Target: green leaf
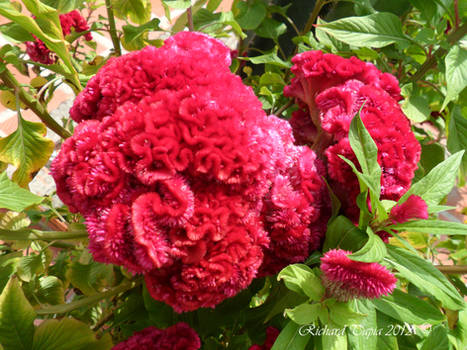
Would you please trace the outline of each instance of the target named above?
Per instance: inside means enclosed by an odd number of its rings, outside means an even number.
[[[287,31],[287,26],[283,23],[282,23],[270,18],[266,18],[256,30],[256,34],[261,37],[273,39],[276,43],[277,42],[279,37]]]
[[[439,326],[434,327],[428,336],[423,343],[420,350],[442,350],[449,349],[449,341],[447,332],[447,328],[441,325],[437,325]]]
[[[371,202],[373,210],[377,210],[383,221],[385,218],[385,210],[380,208],[379,200],[381,189],[381,176],[382,172],[379,164],[377,160],[378,149],[370,134],[365,127],[359,113],[351,121],[349,132],[349,139],[350,145],[360,165],[363,174],[364,182],[369,184]]]
[[[330,335],[325,334],[321,336],[323,350],[347,350],[348,347],[347,338],[345,334],[338,334],[338,332],[336,332]],[[328,326],[331,329],[338,329],[333,323],[329,323]],[[342,331],[342,329],[339,329],[339,331]]]
[[[459,45],[455,45],[451,47],[451,48],[445,58],[445,62],[446,70],[445,72],[447,85],[447,90],[446,97],[443,103],[441,110],[443,110],[450,101],[456,100],[459,94],[467,85],[467,49],[462,49]]]
[[[396,269],[398,270],[399,274],[424,292],[433,297],[441,302],[443,306],[452,310],[458,310],[465,307],[465,303],[454,286],[448,281],[444,275],[429,262],[403,249],[387,245],[387,249],[390,257],[387,261]]]
[[[16,270],[16,263],[22,255],[20,251],[0,255],[0,293],[1,293],[10,279],[13,274]]]
[[[458,316],[458,321],[456,325],[455,329],[451,330],[450,334],[451,340],[452,338],[458,350],[467,348],[467,309],[464,309],[459,311]],[[464,286],[464,282],[462,280],[461,284]]]
[[[445,320],[445,316],[441,313],[439,309],[433,306],[427,302],[414,296],[403,292],[396,288],[391,295],[381,297],[372,301],[378,310],[399,321],[417,325],[428,324],[439,324]]]
[[[400,204],[404,202],[410,195],[416,195],[421,197],[426,202],[428,206],[437,205],[451,190],[454,185],[459,167],[464,151],[461,151],[454,154],[435,167],[424,177],[412,186],[401,198],[398,202]]]
[[[169,7],[175,9],[186,9],[191,6],[191,0],[163,0],[162,2]]]
[[[283,61],[283,60],[278,57],[276,52],[272,52],[267,54],[253,57],[243,57],[239,59],[241,59],[248,60],[254,64],[269,64],[283,68],[290,68],[291,64],[288,62]]]
[[[437,165],[445,160],[445,148],[438,143],[432,143],[428,144],[422,144],[422,152],[420,162],[422,166],[426,174],[433,169]],[[456,152],[451,152],[454,153]]]
[[[396,321],[383,313],[379,312],[376,312],[377,324],[377,329],[381,329],[383,336],[377,336],[377,340],[376,349],[379,350],[399,350],[397,339],[390,331],[395,327],[399,326]]]
[[[297,324],[290,320],[282,330],[279,335],[271,349],[272,350],[304,350],[307,344],[310,339],[310,334],[301,335],[300,330],[301,326]]]
[[[352,309],[350,302],[337,302],[329,306],[329,313],[331,321],[335,324],[341,327],[345,327],[346,326],[360,323],[365,319],[366,315],[363,313],[358,312]]]
[[[378,262],[382,260],[386,256],[387,252],[385,243],[383,242],[379,236],[370,231],[368,234],[368,240],[362,248],[348,256],[348,258],[355,261],[368,262]]]
[[[61,304],[65,303],[64,296],[65,292],[63,286],[63,284],[60,279],[54,276],[44,276],[39,279],[39,288],[37,292],[37,296],[40,302],[46,304],[50,304],[54,305]]]
[[[20,279],[26,282],[31,281],[35,276],[35,275],[40,273],[44,271],[44,266],[42,260],[41,254],[33,254],[21,257],[17,265],[17,274]]]
[[[430,23],[431,23],[436,14],[437,10],[437,6],[434,0],[409,0],[410,3],[415,7],[419,9],[421,14],[424,19]]]
[[[12,179],[22,187],[26,187],[33,177],[33,174],[41,169],[47,162],[54,149],[54,142],[43,137],[46,133],[46,128],[44,124],[40,123],[30,122],[19,116],[18,121],[18,126],[15,132],[6,137],[0,139],[0,161],[13,165],[17,168],[13,175]]]
[[[0,296],[0,342],[4,350],[30,350],[32,344],[34,329],[33,321],[36,315],[32,307],[26,299],[17,279],[14,276],[8,283]]]
[[[70,54],[67,49],[67,42],[64,40],[58,14],[55,9],[44,4],[37,0],[23,0],[23,3],[29,11],[36,18],[33,18],[29,15],[22,14],[11,2],[0,2],[0,14],[11,20],[19,25],[28,32],[36,36],[45,43],[46,46],[60,57],[68,70],[66,72],[69,78],[75,83],[80,84],[76,80],[76,71],[72,63]]]
[[[300,293],[304,294],[312,300],[320,300],[324,293],[324,287],[322,286],[320,278],[316,276],[314,272],[307,265],[301,264],[294,264],[288,266],[281,270],[277,277],[278,280],[283,280],[288,289]]]
[[[467,224],[462,224],[462,223],[439,220],[416,220],[390,226],[386,228],[399,231],[406,231],[426,233],[448,235],[467,235]]]
[[[19,42],[34,41],[34,39],[31,34],[19,25],[16,23],[11,22],[0,26],[0,33],[1,33],[5,36],[12,39],[16,42]]]
[[[353,251],[356,251],[362,247],[363,243],[368,239],[368,235],[353,224],[354,223],[344,216],[338,216],[329,223],[323,248],[323,252],[336,248]]]
[[[401,107],[405,115],[411,120],[416,123],[420,123],[426,121],[430,116],[431,110],[428,101],[425,96],[419,95],[414,93],[413,94],[411,90],[409,95],[404,95],[405,98],[402,103]]]
[[[209,0],[207,6],[206,4],[206,9],[211,12],[213,12],[219,7],[222,2],[222,0]]]
[[[66,318],[59,320],[54,319],[43,321],[35,331],[32,350],[83,350],[98,349],[107,350],[111,348],[112,344],[109,340],[109,338],[103,340],[97,340],[93,332],[90,330],[88,325],[75,319]]]
[[[82,2],[81,0],[41,0],[43,3],[56,9],[60,13],[66,13],[78,8],[79,6]]]
[[[114,11],[114,13],[117,18],[124,19],[129,18],[133,22],[137,24],[143,24],[149,21],[151,16],[151,2],[148,0],[112,0],[111,4]],[[169,3],[171,1],[165,1],[165,3]]]
[[[367,334],[366,332],[370,330],[375,330],[378,328],[377,325],[376,313],[374,305],[368,300],[362,299],[355,301],[356,309],[361,313],[367,315],[358,323],[360,324],[350,325],[347,333],[350,347],[355,350],[383,350],[376,346],[377,342],[377,335],[373,332]]]
[[[20,187],[15,183],[10,180],[7,176],[6,172],[3,172],[0,176],[0,208],[3,208],[18,212],[20,212],[29,207],[33,205],[40,204],[45,198],[36,195],[27,190]]]
[[[124,34],[122,43],[124,47],[128,50],[137,50],[143,48],[147,44],[146,35],[149,31],[153,31],[160,30],[159,24],[161,20],[155,18],[139,26],[128,25],[124,25],[122,28]]]
[[[334,51],[345,51],[349,50],[349,46],[341,41],[337,40],[334,36],[330,35],[325,31],[321,29],[321,25],[327,23],[319,17],[317,19],[317,25],[315,31],[316,38],[319,42],[320,43],[330,48]],[[313,35],[311,32],[309,34]]]
[[[450,152],[453,153],[467,150],[467,118],[462,116],[462,112],[460,106],[456,105],[453,109],[449,119],[449,121],[447,147]],[[464,153],[463,159],[462,161],[464,172],[467,172],[467,154]]]
[[[317,303],[313,304],[305,303],[299,305],[292,309],[285,309],[285,313],[291,320],[300,325],[304,325],[311,324],[315,322],[318,316],[318,312],[321,307],[321,305]]]
[[[409,45],[410,41],[404,36],[400,19],[395,14],[381,12],[366,16],[358,17],[349,17],[341,19],[325,24],[319,25],[319,28],[330,35],[345,43],[359,47],[365,46],[379,48],[395,43],[405,47]]]
[[[269,72],[265,72],[260,78],[260,85],[279,85],[283,86],[286,85],[286,84],[281,75],[277,73]]]
[[[82,264],[79,262],[74,262],[71,264],[70,275],[70,280],[73,285],[79,289],[86,295],[91,295],[96,294],[102,285],[101,284],[109,283],[113,278],[113,270],[111,265],[101,264],[93,261],[89,264]]]
[[[236,20],[241,27],[245,30],[254,30],[262,23],[266,16],[267,12],[265,4],[260,1],[256,1],[252,3],[242,2],[238,2],[237,5],[240,11],[240,13]]]

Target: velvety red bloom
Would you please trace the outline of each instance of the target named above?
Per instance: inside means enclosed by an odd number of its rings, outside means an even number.
[[[56,59],[55,54],[49,50],[43,42],[34,35],[35,41],[31,42],[26,42],[26,51],[29,56],[31,60],[44,64],[51,64],[55,63]],[[79,12],[77,9],[59,16],[60,21],[63,35],[65,36],[71,33],[72,27],[75,32],[81,32],[88,31],[89,27],[86,21]],[[88,41],[92,40],[92,34],[89,32],[84,35],[85,39]]]
[[[160,48],[149,46],[141,50],[118,57],[110,59],[88,83],[86,87],[77,97],[73,106],[70,111],[71,118],[77,122],[87,119],[100,119],[113,113],[117,107],[128,101],[137,102],[144,97],[161,90],[174,91],[185,88],[188,83],[203,86],[211,84],[213,79],[221,79],[221,73],[229,73],[230,57],[230,50],[220,41],[200,33],[180,32],[165,41],[164,47]]]
[[[420,197],[415,195],[411,195],[402,204],[396,205],[391,209],[390,214],[390,219],[395,223],[403,223],[408,221],[411,219],[428,219],[428,207],[425,201]]]
[[[163,330],[152,326],[135,333],[128,339],[114,346],[112,350],[184,350],[198,350],[202,346],[198,335],[188,324],[181,322]]]
[[[340,301],[347,301],[356,298],[366,298],[371,299],[390,294],[395,288],[397,280],[392,273],[387,270],[387,268],[377,263],[368,263],[350,260],[347,256],[352,252],[337,249],[327,251],[321,259],[322,281],[329,295]]]
[[[145,274],[148,290],[155,299],[166,302],[179,312],[214,306],[248,286],[258,274],[274,273],[289,263],[303,260],[320,245],[325,231],[328,203],[326,188],[321,176],[324,172],[313,151],[295,145],[289,123],[274,116],[266,116],[259,101],[251,89],[229,70],[229,50],[218,41],[200,33],[182,32],[170,38],[162,48],[149,47],[111,60],[90,82],[76,100],[72,109],[81,121],[72,137],[66,140],[52,165],[58,195],[75,212],[80,212],[85,217],[90,239],[89,248],[97,261],[122,265],[132,272]]]
[[[254,345],[250,346],[248,350],[270,350],[274,344],[274,343],[279,335],[280,331],[274,327],[269,326],[266,330],[266,339],[263,345]]]
[[[381,199],[398,200],[409,188],[420,157],[421,148],[412,131],[410,124],[397,103],[401,99],[397,79],[388,73],[381,73],[374,65],[363,62],[354,57],[347,59],[331,54],[324,54],[319,51],[310,51],[298,55],[293,58],[294,65],[292,71],[296,76],[284,90],[285,95],[295,97],[301,110],[294,113],[291,123],[299,141],[311,145],[327,163],[330,184],[341,201],[346,214],[353,218],[357,217],[359,211],[354,201],[359,192],[358,180],[351,169],[338,155],[342,155],[358,164],[347,137],[352,119],[361,108],[360,115],[364,124],[378,147],[378,162],[382,168],[381,187]]]

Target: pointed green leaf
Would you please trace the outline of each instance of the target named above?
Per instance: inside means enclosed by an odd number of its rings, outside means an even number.
[[[277,42],[278,38],[282,35],[287,31],[287,27],[286,24],[280,22],[270,18],[266,18],[256,30],[256,34],[261,37],[268,38],[272,39]]]
[[[305,325],[314,323],[318,316],[318,312],[321,307],[321,305],[317,303],[313,304],[305,303],[299,305],[292,309],[285,309],[285,313],[291,320],[300,325]]]
[[[406,231],[426,233],[436,234],[451,235],[467,235],[467,224],[462,224],[462,223],[439,220],[416,220],[390,226],[386,228],[399,231]]]
[[[448,53],[445,58],[446,72],[445,71],[447,86],[447,90],[446,97],[441,110],[443,110],[450,101],[456,100],[459,94],[467,85],[467,49],[462,48],[458,45],[453,45],[450,49]]]
[[[18,212],[22,211],[28,207],[38,204],[42,202],[44,198],[36,195],[27,190],[23,189],[13,182],[7,177],[6,172],[3,172],[0,176],[0,208],[3,208]]]
[[[435,167],[424,177],[412,186],[401,198],[398,202],[399,204],[404,202],[410,195],[416,195],[421,197],[426,202],[428,206],[437,205],[451,190],[455,183],[459,167],[464,151],[459,151],[451,156]]]
[[[54,305],[61,304],[65,303],[64,296],[65,292],[63,286],[63,284],[60,279],[54,276],[44,276],[39,279],[39,288],[37,292],[37,296],[41,303]]]
[[[378,330],[377,324],[376,313],[374,305],[368,300],[362,299],[355,301],[356,311],[357,309],[359,313],[367,315],[358,324],[350,325],[348,332],[348,339],[350,347],[355,350],[383,350],[376,346],[378,336],[370,330]]]
[[[452,153],[458,152],[463,150],[467,150],[467,119],[462,114],[460,106],[456,105],[453,109],[450,116],[449,122],[448,135],[447,146],[448,150]],[[467,172],[467,154],[464,153],[462,162],[464,171]]]
[[[354,225],[353,222],[344,216],[338,216],[333,220],[329,223],[323,248],[323,253],[331,249],[338,248],[346,250],[355,251],[361,248],[363,243],[368,237],[366,233]]]
[[[362,313],[355,311],[351,306],[351,302],[337,302],[329,306],[329,313],[331,321],[339,327],[343,327],[355,324],[359,324],[365,319],[366,315]]]
[[[286,286],[291,290],[300,293],[304,294],[312,300],[320,300],[324,293],[324,288],[321,283],[321,279],[317,277],[311,268],[306,265],[302,264],[294,264],[286,267],[278,274],[277,279],[279,280],[283,280]]]
[[[67,318],[59,320],[54,319],[44,321],[35,331],[32,350],[87,350],[91,348],[96,348],[96,343],[99,344],[101,350],[107,350],[111,348],[112,344],[106,340],[106,342],[101,342],[97,340],[93,332],[90,330],[88,325],[75,319]]]
[[[133,22],[137,24],[142,24],[149,21],[151,16],[151,2],[148,0],[112,0],[111,4],[114,11],[115,16],[121,19],[125,19],[129,18]],[[169,3],[169,1],[164,1],[165,3]]]
[[[341,334],[339,331],[345,330],[342,328],[340,328],[336,325],[332,323],[327,324],[328,328],[332,329],[336,329],[337,331],[329,335],[325,334],[321,336],[322,344],[322,348],[328,350],[347,350],[348,346],[347,337],[345,333]]]
[[[395,14],[381,12],[366,16],[358,17],[348,17],[324,24],[319,25],[319,28],[330,35],[345,43],[359,47],[365,46],[379,48],[395,43],[405,46],[409,45],[409,41],[404,35],[402,31],[402,25],[400,19]]]
[[[122,27],[124,35],[122,39],[123,41],[122,43],[125,48],[129,50],[137,50],[143,48],[146,44],[147,34],[149,31],[153,31],[160,30],[159,24],[161,20],[155,18],[139,26],[125,25]]]
[[[365,262],[378,262],[382,260],[386,256],[387,252],[385,243],[381,239],[379,236],[370,231],[368,234],[368,239],[364,246],[359,250],[348,256],[351,260]]]
[[[62,31],[58,14],[55,9],[44,4],[37,0],[23,0],[24,4],[30,13],[36,17],[34,18],[29,15],[23,14],[10,2],[0,2],[0,14],[11,20],[19,25],[28,32],[36,36],[45,43],[48,48],[60,57],[68,70],[67,72],[72,80],[77,74],[72,63],[70,55],[67,49],[67,44],[63,37]]]
[[[290,320],[282,330],[279,335],[271,349],[272,350],[304,350],[310,338],[310,334],[300,334],[300,327],[304,327],[297,324]]]
[[[423,343],[420,350],[442,350],[449,349],[449,341],[447,332],[447,328],[439,325],[434,327],[428,336]]]
[[[26,299],[17,279],[14,276],[8,283],[0,296],[0,343],[5,350],[30,350],[32,344],[34,329],[33,321],[36,315],[32,307]]]
[[[40,123],[30,122],[19,116],[18,125],[17,130],[8,136],[0,139],[0,161],[14,165],[17,168],[13,175],[13,181],[17,182],[21,187],[26,187],[32,179],[34,173],[40,170],[47,162],[54,148],[54,142],[42,136],[46,134],[46,128],[44,124]]]
[[[240,12],[239,16],[236,19],[238,23],[243,29],[248,30],[253,30],[257,28],[261,23],[265,19],[267,12],[265,4],[259,1],[256,1],[252,3],[244,2],[238,2],[236,6],[239,8]]]
[[[406,250],[387,245],[387,248],[390,259],[386,259],[394,268],[398,270],[399,274],[424,292],[432,296],[441,302],[443,306],[452,310],[458,310],[465,307],[465,302],[455,287],[448,281],[444,275],[429,262]]]
[[[433,306],[427,302],[414,296],[403,292],[396,288],[391,295],[381,297],[372,301],[378,310],[399,321],[417,325],[430,324],[439,324],[445,320],[445,316],[441,313],[439,309]]]

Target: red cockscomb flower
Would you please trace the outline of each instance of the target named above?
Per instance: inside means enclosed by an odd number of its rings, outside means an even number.
[[[411,219],[428,219],[428,207],[425,201],[421,197],[414,195],[410,195],[403,204],[396,205],[391,209],[390,214],[390,219],[395,223],[403,223],[408,221]]]
[[[250,346],[248,350],[270,350],[274,344],[276,340],[279,335],[280,331],[274,327],[269,326],[266,330],[266,339],[263,345],[254,345]]]
[[[322,281],[329,295],[340,301],[347,301],[356,298],[366,298],[370,299],[379,297],[390,294],[394,290],[397,280],[392,273],[387,270],[387,268],[377,263],[369,263],[354,261],[347,257],[351,252],[335,249],[327,252],[321,259]]]
[[[295,145],[290,126],[286,121],[265,114],[252,90],[229,70],[229,50],[219,41],[200,33],[182,32],[167,40],[162,48],[149,47],[111,60],[90,82],[74,103],[71,114],[79,123],[72,137],[66,140],[52,165],[52,171],[60,198],[75,212],[80,212],[85,217],[90,239],[89,248],[97,261],[122,265],[132,272],[144,274],[148,290],[155,299],[166,302],[179,312],[214,306],[248,286],[258,274],[275,273],[289,263],[303,260],[320,245],[325,231],[328,203],[326,187],[321,177],[325,170],[312,150]]]
[[[48,65],[53,64],[56,60],[54,53],[49,50],[46,46],[40,39],[33,35],[35,41],[30,42],[26,42],[26,51],[30,58],[33,61]],[[62,29],[63,36],[69,35],[71,32],[72,27],[75,32],[83,32],[89,30],[89,26],[77,9],[72,11],[61,15],[59,17]],[[84,35],[84,36],[87,41],[92,40],[92,34],[89,32]]]
[[[294,128],[294,132],[300,142],[312,145],[314,150],[327,162],[329,180],[336,194],[342,202],[344,210],[349,217],[356,218],[359,211],[355,203],[359,190],[358,181],[351,169],[338,155],[343,155],[355,163],[356,159],[347,137],[351,121],[359,110],[364,124],[378,147],[378,162],[382,168],[381,189],[381,199],[397,200],[409,189],[422,150],[411,129],[410,123],[401,110],[397,102],[401,97],[397,79],[390,74],[380,72],[374,65],[363,62],[354,57],[347,59],[331,54],[324,54],[319,51],[310,51],[298,55],[293,58],[294,65],[291,70],[296,76],[284,90],[286,96],[294,97],[301,109],[294,113],[291,123]]]
[[[202,346],[198,335],[188,324],[181,322],[173,326],[162,330],[152,326],[135,333],[128,339],[114,346],[112,350],[183,350],[198,350]]]

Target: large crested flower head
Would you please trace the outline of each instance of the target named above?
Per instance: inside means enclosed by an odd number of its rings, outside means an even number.
[[[73,108],[84,119],[75,130],[75,134],[66,140],[52,166],[58,194],[72,211],[79,212],[85,217],[90,239],[89,248],[97,261],[122,265],[132,272],[144,274],[149,291],[154,298],[168,303],[178,312],[193,310],[200,307],[212,307],[248,286],[260,270],[275,273],[285,264],[305,259],[313,249],[318,249],[325,230],[324,222],[327,206],[326,188],[321,176],[323,171],[313,151],[294,145],[291,128],[286,121],[265,114],[251,88],[244,86],[240,78],[229,72],[228,49],[218,41],[201,34],[183,32],[174,36],[160,49],[149,47],[110,61],[76,100]],[[280,264],[274,261],[273,256],[280,256]],[[276,241],[270,246],[272,235]]]
[[[385,267],[377,263],[368,263],[351,260],[347,257],[351,252],[338,249],[333,249],[324,254],[321,260],[322,281],[329,296],[333,297],[340,301],[346,301],[357,298],[366,298],[370,299],[377,298],[392,293],[396,285],[397,280],[393,274]]]
[[[31,60],[47,65],[52,64],[57,60],[53,52],[49,50],[43,42],[35,36],[33,35],[35,41],[30,42],[26,42],[26,51]],[[89,26],[84,18],[77,9],[65,14],[61,14],[59,17],[63,35],[65,36],[71,33],[72,29],[77,33],[84,32],[89,30]],[[92,40],[92,34],[88,31],[84,36],[87,41]]]
[[[408,189],[413,178],[421,152],[421,148],[413,133],[409,122],[396,101],[401,98],[397,80],[394,76],[381,72],[372,64],[363,62],[354,57],[347,59],[331,54],[324,54],[319,51],[308,51],[293,57],[294,64],[292,71],[296,76],[284,90],[285,95],[295,98],[301,109],[294,113],[291,123],[300,142],[310,145],[327,164],[329,180],[337,195],[342,202],[345,213],[354,219],[358,213],[355,201],[359,191],[358,181],[351,169],[338,155],[342,155],[356,163],[356,159],[347,137],[352,119],[359,112],[365,126],[378,147],[378,162],[382,168],[381,195],[382,199],[398,200]]]
[[[77,97],[70,111],[71,118],[77,122],[88,119],[100,119],[111,114],[126,101],[136,102],[156,91],[165,90],[176,91],[185,87],[189,82],[198,85],[209,85],[217,73],[229,73],[230,57],[230,51],[223,43],[204,34],[191,32],[180,32],[165,41],[164,47],[158,48],[150,45],[141,50],[110,59],[106,65],[89,81],[86,87]]]
[[[198,350],[202,346],[198,335],[187,323],[180,322],[166,329],[160,329],[151,326],[133,334],[130,338],[114,346],[112,350],[184,350]]]

